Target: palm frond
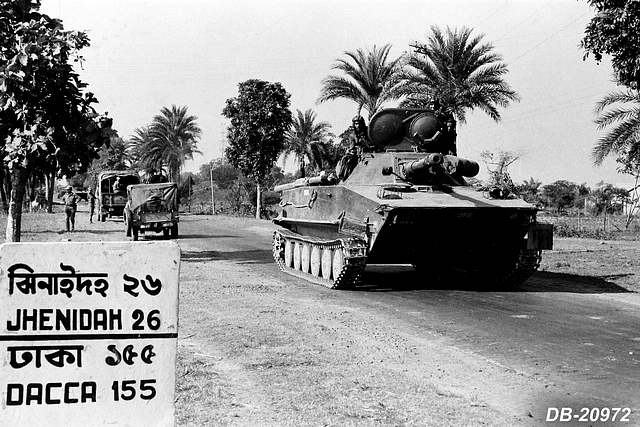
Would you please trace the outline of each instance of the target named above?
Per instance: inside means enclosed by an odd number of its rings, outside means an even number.
[[[602,136],[592,150],[592,160],[595,165],[601,165],[605,158],[615,154],[620,162],[629,164],[634,161],[630,153],[637,153],[640,148],[640,94],[633,90],[611,92],[597,103],[594,112],[598,115],[594,121],[600,130],[610,128],[609,132]]]
[[[355,102],[358,106],[358,110],[364,107],[372,116],[385,103],[398,97],[395,87],[399,81],[397,76],[400,70],[401,58],[389,60],[391,45],[384,45],[379,49],[375,46],[370,50],[359,49],[354,52],[344,52],[345,58],[338,59],[331,68],[340,71],[345,75],[332,75],[322,80],[321,94],[316,102],[320,103],[330,100],[342,98]]]
[[[416,107],[425,108],[431,98],[435,97],[456,116],[458,121],[464,123],[466,119],[466,111],[478,108],[486,113],[495,121],[500,121],[500,115],[497,107],[506,107],[512,102],[516,102],[520,99],[516,92],[504,81],[504,76],[508,71],[499,54],[493,52],[493,44],[482,42],[484,35],[472,37],[470,28],[465,27],[453,30],[447,27],[445,31],[436,26],[432,26],[426,42],[416,42],[412,45],[413,50],[404,62],[406,69],[401,76],[406,81],[398,86],[406,97],[402,104],[411,104]]]

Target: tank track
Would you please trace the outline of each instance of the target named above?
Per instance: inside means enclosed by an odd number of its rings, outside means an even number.
[[[328,240],[297,234],[287,230],[279,230],[274,232],[273,245],[273,258],[283,272],[332,289],[351,289],[360,283],[361,277],[366,265],[367,243],[363,239],[349,238]],[[298,243],[302,249],[306,244],[308,253],[312,253],[314,249],[321,254],[330,254],[331,264],[331,271],[327,273],[328,266],[326,262],[321,265],[319,270],[315,268],[317,274],[313,274],[313,268],[310,260],[308,265],[301,261],[297,269],[292,258],[296,255],[290,255],[291,258],[287,264],[285,251],[288,244],[290,248],[295,248]],[[342,265],[337,264],[337,268],[334,268],[336,250],[342,254]]]
[[[519,286],[538,270],[542,259],[541,250],[522,249],[520,253],[518,261],[515,267],[502,281],[503,284],[513,287]]]
[[[475,286],[473,288],[484,290],[507,290],[516,288],[523,283],[537,271],[540,265],[542,258],[542,250],[537,250],[521,249],[516,260],[511,263],[505,263],[500,268],[496,268],[489,262],[485,269],[474,270],[454,269],[454,271],[461,275],[459,280],[470,281],[476,284],[479,277],[482,283],[479,288]],[[497,260],[507,258],[508,254],[504,254],[493,258]]]

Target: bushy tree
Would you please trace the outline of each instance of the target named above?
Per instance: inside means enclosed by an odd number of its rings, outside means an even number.
[[[529,181],[525,180],[522,184],[516,186],[515,193],[524,200],[532,204],[537,205],[541,205],[540,189],[542,182],[534,179],[533,177],[530,177]]]
[[[198,180],[202,182],[209,182],[212,180],[217,188],[224,189],[229,188],[232,184],[238,180],[241,174],[240,170],[231,165],[227,158],[218,158],[220,159],[215,159],[208,163],[201,165],[198,176]]]
[[[578,186],[574,183],[564,180],[559,180],[542,187],[541,197],[545,206],[555,209],[557,213],[561,213],[565,209],[574,205],[574,202],[578,194]]]
[[[637,89],[640,82],[640,3],[636,0],[586,0],[596,13],[587,26],[585,31],[585,35],[581,42],[581,46],[585,52],[585,59],[592,53],[596,61],[600,61],[604,55],[611,55],[616,80],[626,86]]]
[[[609,132],[600,138],[592,153],[593,163],[599,166],[608,155],[615,155],[620,166],[619,171],[633,176],[637,182],[640,177],[640,140],[640,97],[639,93],[640,73],[640,2],[633,0],[586,0],[596,13],[587,26],[581,44],[585,52],[585,60],[591,53],[598,62],[606,55],[611,55],[616,82],[629,88],[606,95],[596,106],[596,122],[599,129],[610,128]]]
[[[241,170],[243,174],[253,180],[257,188],[256,203],[256,218],[260,218],[260,188],[265,178],[270,172],[275,161],[284,148],[285,134],[291,125],[292,117],[290,110],[290,94],[284,89],[280,83],[272,83],[256,79],[251,79],[239,84],[239,92],[237,97],[228,99],[222,113],[226,117],[230,119],[231,123],[227,131],[228,146],[225,151],[226,156],[231,164]]]
[[[100,147],[110,142],[112,120],[107,117],[99,115],[92,106],[97,100],[92,93],[83,91],[87,87],[73,70],[72,62],[80,61],[79,51],[89,45],[89,39],[84,32],[64,31],[62,22],[39,13],[40,1],[20,0],[0,2],[0,102],[0,138],[3,158],[11,176],[11,192],[5,241],[20,241],[22,204],[28,176],[35,170],[45,171],[49,180],[48,189],[51,200],[53,193],[53,178],[56,173],[68,177],[86,171]]]
[[[576,186],[576,190],[577,192],[576,197],[573,203],[573,207],[578,209],[580,211],[584,211],[589,199],[591,196],[592,192],[591,188],[586,185],[586,182]]]
[[[615,187],[611,184],[602,181],[597,184],[596,189],[591,194],[591,198],[593,202],[594,209],[593,210],[594,214],[599,215],[604,213],[609,214],[617,214],[621,213],[625,203],[629,197],[629,191],[623,188]]]

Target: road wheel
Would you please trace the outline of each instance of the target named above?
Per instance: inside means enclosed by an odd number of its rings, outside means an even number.
[[[344,259],[343,250],[340,248],[335,250],[333,257],[332,264],[332,274],[333,280],[337,280],[343,268],[344,264]]]
[[[170,229],[166,228],[165,228],[161,231],[163,231],[163,235],[165,238],[169,238],[170,234]]]
[[[322,251],[321,266],[321,272],[323,278],[328,280],[331,278],[332,268],[333,250],[327,248]]]
[[[286,240],[285,243],[284,257],[285,265],[288,267],[292,267],[293,262],[294,242],[290,241],[291,240]]]
[[[171,231],[171,238],[173,239],[177,239],[179,234],[178,231],[178,225],[176,224],[172,226]]]
[[[296,270],[301,270],[301,257],[302,243],[298,242],[296,242],[294,246],[293,257],[293,268]]]
[[[132,239],[133,241],[137,241],[139,236],[139,231],[137,227],[133,226],[132,229]]]
[[[310,261],[311,267],[311,274],[316,277],[320,277],[321,265],[322,251],[318,246],[314,246],[311,251]]]
[[[305,243],[302,247],[301,260],[301,269],[304,273],[308,273],[310,269],[310,263],[311,247],[309,244]]]
[[[129,216],[125,215],[126,234],[126,237],[131,237],[132,233],[132,225]]]

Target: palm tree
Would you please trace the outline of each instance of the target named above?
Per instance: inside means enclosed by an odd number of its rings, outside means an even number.
[[[379,49],[374,46],[372,51],[366,51],[359,49],[355,52],[345,52],[347,59],[338,59],[332,68],[344,72],[345,76],[330,75],[322,80],[321,94],[318,100],[319,103],[330,100],[342,98],[356,102],[358,106],[358,116],[363,108],[368,111],[369,119],[379,110],[384,103],[398,98],[395,89],[400,62],[400,58],[389,61],[388,56],[392,45],[386,45]]]
[[[511,101],[519,101],[519,97],[502,78],[508,71],[499,54],[494,53],[492,44],[481,44],[483,35],[471,39],[471,30],[465,27],[454,31],[448,28],[445,35],[437,26],[432,26],[430,36],[427,43],[417,42],[412,46],[414,50],[405,58],[405,69],[402,77],[403,83],[400,90],[406,97],[400,105],[407,107],[425,108],[431,99],[436,98],[444,108],[449,110],[460,122],[466,122],[466,110],[479,108],[497,122],[501,119],[497,107],[507,107]]]
[[[134,129],[135,134],[126,142],[126,151],[130,160],[133,169],[140,170],[147,170],[141,163],[141,153],[144,151],[143,148],[150,140],[149,132],[149,128],[146,126]]]
[[[181,171],[185,161],[193,159],[193,153],[202,153],[197,150],[197,144],[202,132],[196,121],[198,117],[187,115],[187,107],[177,107],[173,104],[171,108],[163,107],[160,114],[155,116],[148,130],[147,140],[140,154],[141,165],[145,165],[146,170],[162,170],[165,166],[171,181],[179,182]]]
[[[610,126],[614,126],[607,134],[600,138],[598,144],[593,148],[592,157],[594,164],[601,165],[605,158],[614,154],[619,156],[618,162],[623,164],[629,171],[632,166],[640,166],[640,94],[638,90],[629,89],[625,91],[619,91],[608,94],[596,104],[595,112],[598,116],[595,121],[599,130]],[[615,105],[616,107],[605,112],[605,108]]]
[[[129,168],[131,164],[131,160],[127,148],[127,144],[121,137],[112,137],[110,141],[110,146],[107,148],[103,148],[99,153],[100,157],[98,160],[101,170],[125,170]]]
[[[323,156],[324,152],[323,148],[328,138],[333,136],[328,130],[332,127],[326,120],[315,124],[316,114],[310,108],[304,113],[297,109],[297,117],[294,117],[291,127],[285,134],[286,147],[283,152],[283,163],[286,161],[289,155],[293,154],[299,165],[301,177],[305,177],[305,161],[307,158],[315,170],[322,169],[324,164]]]

